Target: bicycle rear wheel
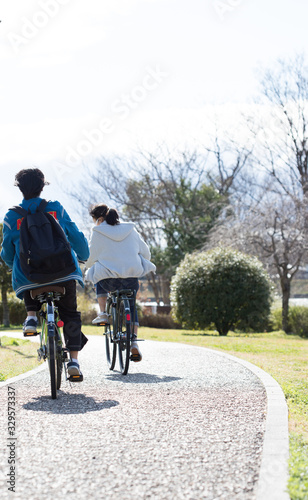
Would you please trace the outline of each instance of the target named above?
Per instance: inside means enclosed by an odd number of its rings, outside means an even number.
[[[123,300],[119,298],[120,302],[118,309],[118,331],[119,335],[118,348],[119,360],[120,368],[122,375],[126,375],[128,372],[130,357],[130,344],[131,328],[131,324],[129,302],[125,299]]]
[[[56,386],[58,390],[60,389],[61,385],[62,374],[63,368],[63,360],[62,345],[61,336],[57,326],[55,330],[56,334],[56,364],[57,368],[56,375]]]
[[[57,358],[56,347],[55,336],[49,334],[48,337],[48,362],[50,375],[51,391],[51,395],[52,399],[56,399],[57,397],[57,373],[58,369],[57,364]],[[49,329],[51,328],[50,326]]]
[[[110,370],[114,369],[116,361],[116,344],[114,341],[114,337],[116,332],[115,313],[115,309],[112,305],[111,300],[107,305],[107,314],[112,317],[112,324],[106,325],[105,328],[105,336],[106,354],[108,366]]]

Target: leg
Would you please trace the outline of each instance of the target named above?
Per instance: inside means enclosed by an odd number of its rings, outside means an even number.
[[[71,360],[67,366],[71,381],[82,381],[83,377],[79,367],[78,358],[79,351],[83,348],[87,341],[81,330],[81,318],[80,314],[77,310],[76,287],[76,282],[72,280],[62,284],[65,286],[66,293],[61,298],[57,304],[60,318],[64,323],[64,327],[63,331],[67,349],[70,351]],[[71,377],[77,377],[75,379]]]
[[[95,284],[97,299],[99,305],[100,311],[99,315],[92,321],[92,324],[102,325],[110,323],[110,319],[107,314],[106,312],[107,294],[109,289],[108,284],[109,280],[101,280],[101,281]]]
[[[39,301],[32,298],[29,290],[24,292],[23,297],[27,313],[27,317],[23,325],[23,331],[24,335],[36,334],[37,330],[38,320],[36,314],[40,309],[41,305]]]
[[[106,308],[107,297],[105,296],[97,296],[97,299],[100,309],[101,312],[105,312]]]
[[[75,354],[83,348],[87,341],[86,337],[82,334],[81,327],[81,317],[80,312],[77,311],[76,286],[76,282],[72,280],[67,282],[62,283],[66,291],[65,293],[56,304],[58,308],[60,318],[64,323],[64,335],[67,349]]]
[[[138,316],[137,309],[135,306],[135,301],[130,298],[130,306],[131,314],[132,318],[135,310],[134,323],[134,335],[131,343],[131,347],[132,361],[138,362],[142,360],[142,356],[137,340],[139,322],[138,321]],[[125,287],[133,290],[137,293],[139,286],[139,282],[137,278],[128,278],[125,283]]]

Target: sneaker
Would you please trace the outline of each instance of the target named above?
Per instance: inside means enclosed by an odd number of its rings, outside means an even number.
[[[35,334],[37,333],[37,329],[38,321],[37,317],[32,316],[28,316],[25,321],[23,325],[23,332],[24,336],[26,336],[30,334]]]
[[[67,365],[67,371],[69,375],[69,380],[72,382],[79,382],[83,381],[83,375],[80,369],[80,366],[78,362],[74,361],[69,361]]]
[[[105,312],[101,312],[92,322],[92,324],[110,324],[110,316]]]
[[[138,362],[142,360],[142,355],[140,349],[139,351],[138,343],[137,341],[133,341],[131,344],[131,360],[135,362]]]

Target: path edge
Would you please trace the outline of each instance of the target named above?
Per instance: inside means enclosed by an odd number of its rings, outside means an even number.
[[[22,380],[35,374],[47,369],[47,365],[48,364],[44,363],[33,369],[11,378],[4,381],[0,381],[0,388],[5,386]]]
[[[251,371],[260,379],[266,390],[267,400],[267,411],[264,437],[260,471],[258,481],[255,487],[256,500],[291,500],[287,490],[287,486],[289,477],[289,469],[288,465],[289,455],[288,409],[285,397],[281,387],[278,383],[272,376],[262,369],[250,362],[229,354],[213,349],[202,347],[202,348],[232,360],[242,365]]]
[[[42,371],[47,368],[47,365],[48,364],[44,363],[33,369],[20,374],[14,377],[7,379],[4,381],[0,381],[0,388],[13,383],[17,382]],[[0,337],[5,336],[18,339],[24,339],[23,334],[22,336],[22,331],[1,331],[0,333]],[[38,342],[38,339],[35,337],[29,337],[28,340]]]

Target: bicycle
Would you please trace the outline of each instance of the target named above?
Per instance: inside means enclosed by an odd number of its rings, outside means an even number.
[[[51,396],[53,400],[59,396],[57,392],[60,388],[63,369],[64,368],[66,380],[70,381],[71,377],[67,377],[67,372],[65,363],[69,361],[69,351],[63,347],[63,334],[61,330],[65,324],[59,318],[58,309],[55,304],[65,293],[65,288],[61,286],[53,286],[47,285],[42,287],[30,290],[31,297],[42,303],[42,308],[39,314],[41,318],[41,332],[23,334],[26,336],[40,335],[40,346],[38,350],[38,360],[48,361],[51,389]],[[75,382],[79,376],[72,376]]]
[[[105,340],[107,363],[111,371],[115,368],[117,352],[118,351],[120,370],[122,375],[127,375],[130,360],[134,360],[134,355],[130,352],[132,340],[137,341],[142,339],[137,339],[134,333],[135,321],[136,297],[136,292],[132,290],[118,290],[113,292],[109,292],[107,298],[106,311],[110,319],[110,324],[101,323],[101,326],[105,326]],[[134,300],[134,310],[132,317],[130,306],[130,300]]]

